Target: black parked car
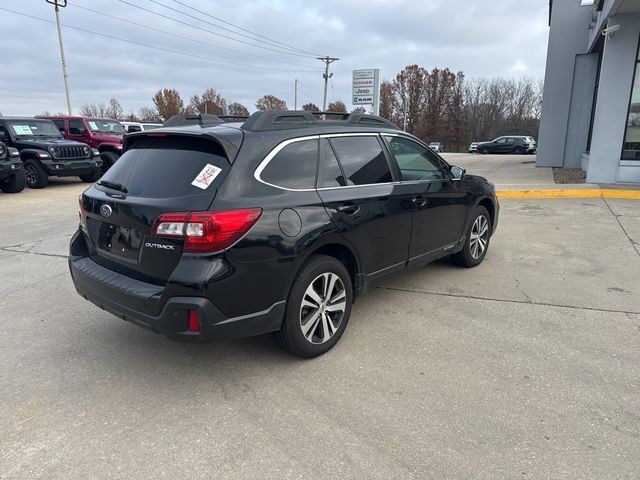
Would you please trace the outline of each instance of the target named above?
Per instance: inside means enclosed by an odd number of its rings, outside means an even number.
[[[536,144],[534,139],[529,136],[503,136],[497,138],[490,142],[482,142],[477,144],[476,147],[477,151],[483,154],[498,153],[525,154],[532,154],[536,152]]]
[[[80,226],[70,242],[69,264],[75,287],[84,298],[123,319],[176,339],[197,341],[234,338],[275,332],[280,345],[303,358],[322,354],[336,344],[347,326],[353,301],[375,281],[399,271],[418,267],[448,254],[466,268],[482,263],[498,220],[499,206],[493,186],[483,178],[466,174],[462,168],[449,165],[422,142],[379,117],[347,113],[339,120],[317,120],[311,112],[258,112],[243,123],[226,124],[217,119],[196,118],[197,125],[183,126],[179,118],[163,128],[128,135],[119,161],[80,197]]]
[[[79,176],[84,182],[94,182],[100,177],[102,162],[97,151],[92,150],[87,144],[64,139],[57,127],[51,120],[13,117],[0,117],[0,141],[4,142],[9,146],[18,149],[24,165],[27,185],[32,188],[42,188],[47,186],[50,176]]]
[[[4,143],[0,142],[0,190],[9,193],[17,193],[23,190],[26,184],[26,177],[22,162],[19,153],[16,149],[7,147]]]

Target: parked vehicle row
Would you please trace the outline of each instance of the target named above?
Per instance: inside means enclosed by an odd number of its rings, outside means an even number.
[[[66,139],[73,140],[87,144],[93,149],[97,149],[103,162],[103,171],[105,171],[113,165],[122,153],[122,142],[123,136],[126,132],[121,123],[116,120],[101,118],[95,118],[79,116],[47,116],[38,118],[52,120],[61,133]]]
[[[17,193],[23,190],[26,185],[26,176],[20,156],[19,151],[0,142],[0,190],[9,193]]]
[[[43,119],[15,117],[0,117],[0,139],[5,145],[18,150],[26,176],[26,184],[31,188],[42,188],[46,187],[51,176],[78,176],[82,181],[92,183],[99,179],[102,173],[101,167],[103,163],[97,150],[92,149],[88,144],[65,139],[52,121]]]

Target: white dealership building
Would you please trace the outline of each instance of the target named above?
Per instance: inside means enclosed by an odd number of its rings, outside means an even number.
[[[541,121],[539,136],[537,165],[548,167],[583,168],[587,173],[587,181],[593,183],[640,183],[640,50],[640,0],[550,0],[550,30]]]

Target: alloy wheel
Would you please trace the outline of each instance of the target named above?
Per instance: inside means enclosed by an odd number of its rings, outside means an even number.
[[[489,232],[489,223],[487,218],[483,215],[479,215],[475,220],[472,226],[470,237],[470,252],[473,259],[476,260],[482,256],[487,247]]]
[[[321,344],[326,342],[338,331],[343,320],[347,305],[345,287],[339,276],[335,273],[327,272],[316,277],[310,284],[306,290],[303,297],[300,310],[300,324],[303,334],[307,341],[314,344]]]
[[[35,167],[30,164],[28,164],[24,166],[28,185],[33,185],[37,183],[38,181],[38,174]]]

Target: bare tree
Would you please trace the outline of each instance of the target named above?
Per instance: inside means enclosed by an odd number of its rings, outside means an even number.
[[[93,117],[107,117],[107,106],[103,103],[99,104],[85,104],[80,107],[79,111],[80,115],[84,116]]]
[[[366,109],[362,106],[357,106],[359,107],[355,107],[351,112],[352,113],[360,114],[364,114],[366,113]]]
[[[256,102],[256,108],[261,111],[276,110],[287,110],[287,106],[285,101],[275,96],[271,95],[265,95]]]
[[[139,121],[143,122],[156,123],[161,123],[162,121],[158,113],[154,108],[146,107],[142,107],[139,111],[138,115]]]
[[[307,103],[302,106],[302,110],[313,111],[320,111],[320,109],[316,104],[309,102],[311,103]]]
[[[105,113],[108,118],[116,119],[117,120],[121,118],[123,113],[123,109],[118,100],[114,98],[111,98],[107,107]]]

